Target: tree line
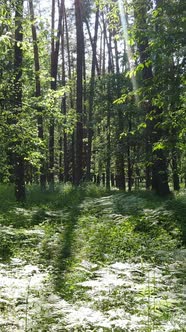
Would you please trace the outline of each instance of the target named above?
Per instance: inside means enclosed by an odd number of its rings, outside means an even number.
[[[43,2],[28,0],[2,1],[0,19],[1,23],[0,30],[0,148],[1,152],[0,165],[0,181],[14,183],[16,200],[25,201],[25,183],[40,183],[41,190],[54,190],[55,183],[71,181],[75,186],[85,181],[101,182],[109,189],[112,184],[122,190],[131,190],[142,182],[146,189],[153,189],[157,194],[165,196],[170,193],[170,189],[179,190],[181,182],[186,182],[185,132],[184,43],[185,4],[183,0],[117,0],[77,0],[73,1],[51,0],[47,8],[42,8]]]

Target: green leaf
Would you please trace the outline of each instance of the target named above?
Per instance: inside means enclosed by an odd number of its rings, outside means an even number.
[[[164,150],[166,147],[165,143],[161,141],[162,142],[158,142],[154,144],[153,148],[153,152],[159,150]]]

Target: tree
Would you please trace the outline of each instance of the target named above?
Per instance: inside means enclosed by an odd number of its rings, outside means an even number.
[[[149,86],[153,84],[153,69],[150,61],[149,46],[147,19],[147,14],[149,6],[150,5],[148,1],[134,0],[133,2],[135,14],[136,30],[136,36],[139,53],[140,61],[142,68],[143,89],[143,93],[147,95],[146,117],[147,119],[147,143],[146,147],[147,155],[149,155],[149,149],[152,149],[152,187],[155,192],[160,195],[166,195],[170,193],[168,182],[168,167],[165,152],[157,143],[160,142],[163,137],[163,132],[159,125],[162,120],[163,110],[159,107],[153,107],[151,96],[148,96]],[[149,122],[149,117],[153,115],[153,121]],[[149,181],[149,171],[148,169],[147,181]],[[148,183],[147,187],[150,185]]]
[[[39,56],[38,43],[36,27],[34,23],[35,15],[34,17],[34,12],[33,1],[29,0],[29,4],[31,20],[32,24],[32,33],[33,45],[34,55],[35,75],[35,95],[39,102],[42,96],[41,93],[40,71],[40,63]],[[43,118],[42,113],[42,109],[41,107],[37,107],[38,114],[37,118],[38,124],[38,136],[41,141],[43,141],[44,137]],[[46,170],[45,161],[41,159],[41,165],[40,170],[41,174],[40,175],[40,179],[41,189],[44,190],[46,189]]]
[[[87,155],[87,172],[86,176],[87,180],[91,180],[91,166],[92,148],[93,128],[92,124],[93,116],[94,97],[95,87],[95,77],[96,63],[98,67],[97,60],[97,53],[96,55],[97,47],[98,30],[99,16],[99,8],[97,8],[96,11],[95,19],[94,38],[92,42],[91,41],[92,47],[92,62],[91,73],[89,91],[89,98],[88,119],[88,134]],[[92,40],[91,35],[90,38]]]
[[[57,35],[56,38],[54,34],[55,28],[55,0],[52,0],[52,21],[51,25],[52,31],[51,30],[52,35],[51,42],[51,90],[56,91],[57,87],[58,60],[59,54],[61,36],[62,32],[62,21],[64,5],[63,0],[59,3],[59,14],[57,31]],[[50,187],[53,192],[54,189],[54,168],[55,150],[54,152],[55,144],[55,119],[53,115],[52,114],[50,119],[49,134],[49,181]]]
[[[76,27],[76,34],[77,56],[77,68],[76,66],[77,74],[77,79],[76,102],[76,107],[78,120],[77,121],[76,133],[75,168],[75,185],[79,185],[82,179],[83,175],[83,163],[82,165],[83,157],[83,70],[84,48],[84,35],[83,30],[82,9],[82,5],[81,0],[75,0]]]
[[[184,47],[183,0],[164,0],[148,1],[136,0],[124,2],[126,18],[119,16],[118,2],[114,0],[88,1],[75,0],[74,6],[65,8],[64,1],[52,1],[51,22],[47,24],[44,19],[34,18],[33,1],[29,0],[30,10],[30,20],[28,14],[23,18],[22,0],[18,0],[13,5],[3,0],[1,8],[0,47],[1,62],[0,67],[0,134],[1,170],[0,179],[15,182],[17,199],[24,200],[24,178],[28,181],[38,181],[40,173],[40,181],[44,190],[47,176],[52,191],[54,187],[55,173],[60,181],[71,181],[78,186],[85,178],[91,180],[93,170],[95,182],[105,184],[109,190],[111,184],[123,190],[128,182],[128,190],[133,190],[134,184],[146,177],[146,187],[161,195],[169,194],[169,182],[173,182],[174,190],[178,190],[185,171],[185,160],[184,151],[185,147],[184,82]],[[16,39],[12,38],[15,29]],[[121,27],[129,32],[123,33]],[[48,142],[49,150],[44,146]]]
[[[22,50],[23,34],[22,30],[23,10],[23,0],[17,0],[16,4],[15,13],[15,33],[14,56],[14,92],[13,96],[14,100],[13,119],[14,125],[18,124],[18,120],[21,115],[22,109],[22,72],[23,54]],[[19,149],[21,137],[20,136],[16,143],[17,146],[15,147],[13,155],[15,182],[15,194],[17,201],[24,201],[26,196],[25,195],[24,161],[24,157]]]
[[[122,105],[118,105],[117,109],[117,117],[116,121],[117,125],[116,134],[116,152],[115,150],[116,156],[116,185],[119,189],[124,190],[126,190],[125,176],[124,163],[124,140],[122,136],[124,130],[124,126],[123,107],[120,106]],[[119,61],[119,57],[117,44],[117,40],[115,38],[115,51],[116,65],[116,69],[117,95],[118,99],[121,95],[121,87],[122,89],[121,83],[123,83],[121,79]]]

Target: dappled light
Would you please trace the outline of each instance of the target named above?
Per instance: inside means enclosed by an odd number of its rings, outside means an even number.
[[[1,235],[0,253],[1,257],[0,270],[0,325],[1,331],[7,332],[40,331],[109,331],[170,332],[184,331],[186,319],[185,306],[185,284],[186,250],[182,243],[183,236],[182,225],[184,218],[182,211],[178,212],[178,206],[186,207],[185,194],[181,194],[181,204],[179,196],[170,200],[161,199],[151,194],[151,198],[143,192],[134,193],[102,192],[95,188],[88,187],[69,189],[68,185],[53,194],[54,207],[48,201],[44,204],[41,193],[42,209],[36,207],[34,196],[32,201],[23,208],[17,207],[5,214],[5,225],[1,225]],[[18,224],[19,216],[24,217],[24,223]],[[169,208],[174,202],[177,213]],[[74,206],[69,204],[73,196]]]

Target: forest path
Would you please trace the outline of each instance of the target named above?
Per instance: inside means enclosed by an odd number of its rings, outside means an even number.
[[[186,265],[186,253],[184,249],[174,251],[174,259],[166,261],[165,259],[158,265],[143,260],[140,256],[130,259],[110,262],[92,261],[86,258],[84,249],[89,243],[83,243],[88,237],[97,236],[96,229],[106,224],[107,228],[127,222],[132,204],[133,210],[141,209],[142,202],[139,198],[130,199],[126,203],[126,215],[120,213],[113,208],[113,195],[99,198],[87,198],[80,204],[78,212],[73,218],[77,219],[74,225],[68,223],[71,212],[57,211],[34,211],[34,220],[43,217],[42,222],[28,229],[21,227],[17,229],[10,226],[2,227],[5,245],[8,238],[13,243],[22,240],[21,247],[16,249],[14,256],[10,257],[9,261],[0,264],[0,332],[29,332],[92,331],[124,331],[128,332],[137,331],[147,332],[180,331],[185,332],[186,314],[184,310],[184,304],[186,293],[184,282],[184,269]],[[75,255],[78,260],[67,272],[67,276],[60,280],[68,290],[70,295],[64,297],[56,292],[51,276],[58,275],[64,268],[68,270],[68,262]],[[55,264],[46,266],[41,259],[45,249],[49,250],[50,255],[49,259],[52,263],[57,253],[60,259],[65,258],[67,262],[59,267]],[[31,211],[17,210],[21,217],[31,218]],[[106,240],[107,234],[101,238],[99,243],[101,251],[107,245]],[[62,234],[72,242],[65,241],[59,254],[59,244]],[[83,224],[87,230],[83,229]],[[73,249],[74,241],[76,245]]]

